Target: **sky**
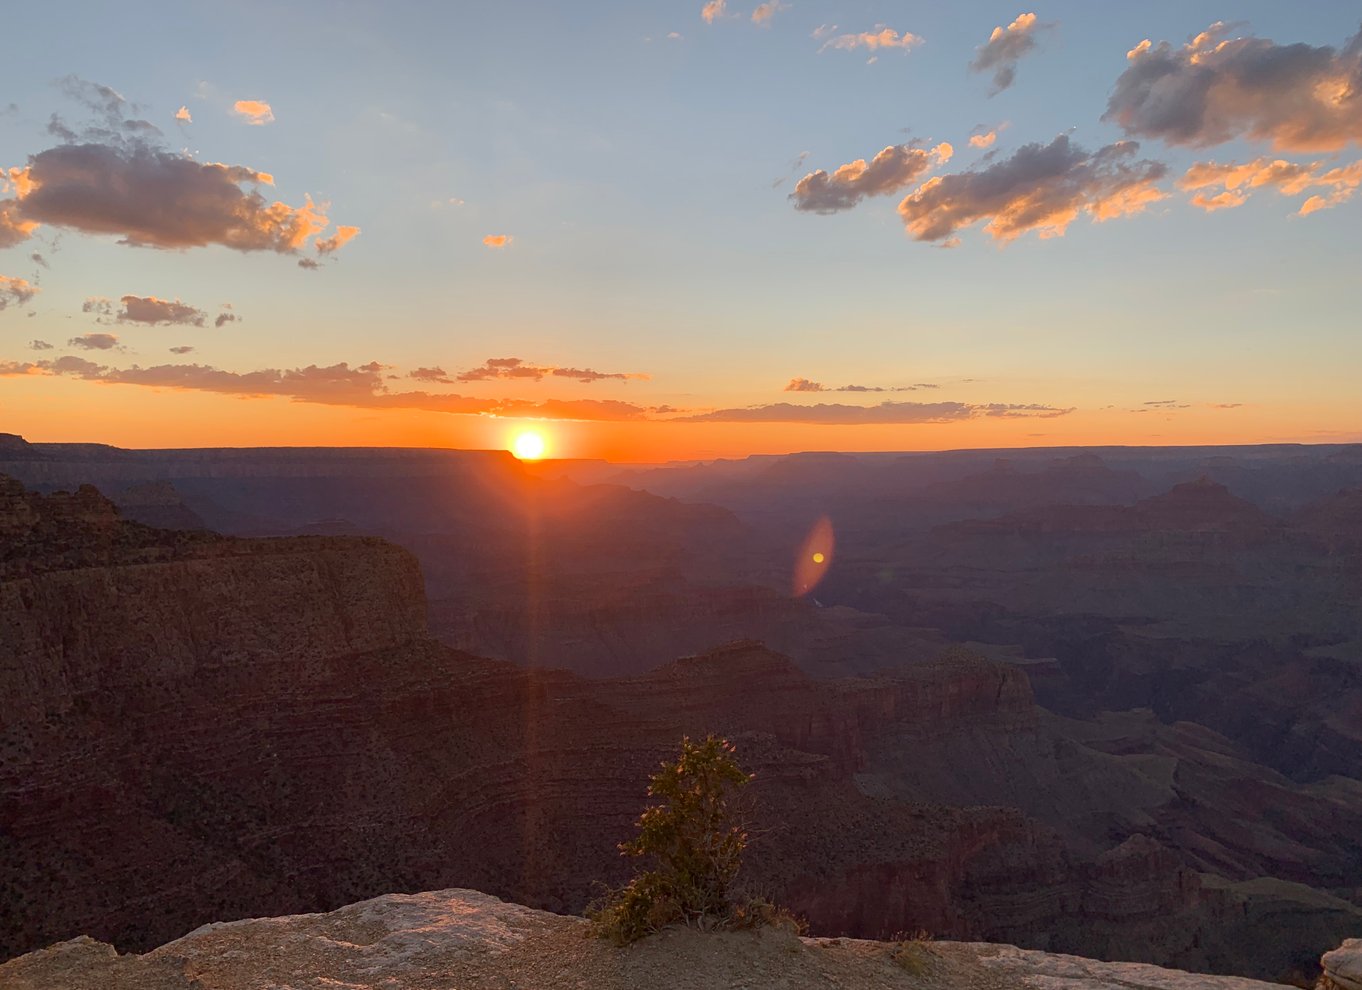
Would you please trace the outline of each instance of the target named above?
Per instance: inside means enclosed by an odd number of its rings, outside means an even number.
[[[653,461],[809,450],[910,450],[1010,446],[1362,441],[1362,193],[1362,3],[957,4],[750,0],[557,3],[177,3],[28,5],[0,71],[0,429],[41,442],[105,442],[127,447],[306,445],[505,447],[525,428],[541,432],[551,456]]]

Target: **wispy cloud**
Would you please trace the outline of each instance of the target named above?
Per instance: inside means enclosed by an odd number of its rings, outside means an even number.
[[[1177,183],[1180,189],[1196,192],[1190,202],[1206,211],[1237,207],[1247,201],[1251,191],[1262,188],[1275,188],[1282,196],[1298,196],[1316,188],[1324,191],[1309,196],[1297,210],[1302,216],[1338,205],[1350,199],[1362,183],[1362,161],[1329,169],[1323,161],[1302,164],[1264,158],[1241,164],[1232,163],[1200,162],[1190,167]]]
[[[709,0],[701,7],[701,17],[707,24],[711,24],[716,20],[726,16],[727,10],[727,0]]]
[[[751,21],[759,26],[767,26],[778,12],[789,9],[788,5],[778,0],[765,0],[765,2],[759,3],[753,11]]]
[[[12,304],[19,305],[27,304],[40,291],[39,287],[22,278],[0,275],[0,312]]]
[[[255,100],[237,100],[233,105],[233,112],[243,118],[249,124],[255,126],[261,126],[275,122],[275,117],[271,105],[265,101]]]
[[[482,239],[482,243],[486,246],[493,249],[501,249],[509,246],[513,239],[512,235],[504,234],[489,234]]]
[[[862,393],[905,392],[937,388],[940,386],[930,383],[920,383],[902,386],[872,386],[857,384],[851,384],[836,386],[829,386],[817,381],[801,377],[797,377],[790,380],[782,391],[789,392],[839,392]]]
[[[1168,196],[1155,185],[1168,171],[1163,163],[1135,159],[1139,144],[1119,141],[1092,154],[1071,143],[1067,135],[1061,135],[1048,145],[1028,144],[1018,149],[1011,157],[978,169],[930,179],[901,202],[898,209],[909,234],[917,240],[952,243],[958,231],[985,220],[984,232],[1004,243],[1033,230],[1043,238],[1062,235],[1072,221],[1085,211],[1097,222],[1133,214]]]
[[[174,114],[174,118],[177,122],[185,124],[192,123],[192,115],[186,106],[182,105]]]
[[[916,181],[931,168],[949,161],[955,149],[948,143],[942,143],[931,149],[901,145],[886,147],[869,163],[861,159],[840,166],[831,174],[821,169],[809,173],[799,181],[790,197],[797,210],[827,214],[850,209],[866,197],[897,192]]]
[[[547,377],[575,380],[581,383],[589,383],[605,380],[648,380],[650,376],[643,373],[604,373],[589,369],[531,364],[519,358],[490,358],[481,366],[459,373],[454,380],[461,382],[473,382],[495,380],[525,380],[540,381]],[[440,368],[419,370],[444,373]]]
[[[1022,58],[1036,48],[1036,32],[1046,26],[1039,23],[1035,13],[1021,13],[1007,27],[996,26],[985,44],[979,48],[969,67],[975,72],[993,72],[993,84],[991,95],[995,95],[1011,86],[1015,80],[1017,65]]]
[[[1052,418],[1068,414],[1074,410],[1035,404],[1011,404],[997,403],[980,405],[957,402],[940,402],[930,403],[887,401],[871,406],[820,403],[813,405],[778,403],[740,408],[720,409],[709,412],[678,417],[676,421],[691,422],[802,423],[816,425],[934,424],[964,421],[981,417],[1000,418]]]
[[[876,25],[874,31],[842,34],[828,38],[818,51],[822,52],[830,48],[836,50],[854,50],[859,48],[874,52],[884,49],[895,49],[906,51],[922,43],[923,39],[919,36],[906,31],[901,34],[897,31],[882,25]]]
[[[666,407],[649,407],[616,400],[481,398],[421,391],[394,392],[387,389],[382,372],[387,366],[374,361],[354,368],[345,363],[280,370],[269,369],[240,373],[198,364],[173,364],[119,369],[75,356],[28,362],[0,361],[0,376],[38,375],[71,377],[97,383],[177,389],[246,397],[283,397],[302,402],[376,409],[411,409],[444,413],[611,421],[640,420],[673,411]]]
[[[1147,38],[1128,53],[1128,65],[1116,82],[1103,119],[1113,121],[1130,134],[1157,138],[1171,144],[1205,148],[1240,137],[1266,141],[1277,151],[1334,151],[1351,144],[1362,144],[1362,31],[1338,49],[1299,43],[1284,45],[1253,36],[1230,38],[1231,26],[1219,21],[1178,49],[1163,41],[1154,46]]]

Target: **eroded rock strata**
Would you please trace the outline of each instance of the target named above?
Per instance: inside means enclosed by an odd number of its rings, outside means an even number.
[[[563,672],[531,671],[449,649],[426,637],[420,574],[410,554],[380,540],[334,537],[245,540],[158,531],[122,521],[97,491],[38,497],[9,482],[0,489],[0,630],[0,951],[9,956],[80,934],[143,951],[207,921],[322,910],[391,891],[469,885],[550,910],[576,910],[627,867],[615,852],[644,803],[643,780],[685,733],[726,732],[756,775],[750,882],[804,913],[817,933],[880,936],[924,928],[949,937],[1005,940],[1039,948],[1269,976],[1309,962],[1362,923],[1362,910],[1315,890],[1275,880],[1270,890],[1197,871],[1172,834],[1182,796],[1167,775],[1206,761],[1210,745],[1188,746],[1159,767],[1081,742],[1037,709],[1020,668],[959,652],[873,678],[816,681],[756,642],[739,642],[628,680],[588,681]],[[1338,822],[1356,821],[1357,804],[1337,800]],[[1267,920],[1280,937],[1261,938]]]

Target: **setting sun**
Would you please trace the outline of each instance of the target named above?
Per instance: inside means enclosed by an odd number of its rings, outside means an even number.
[[[537,460],[544,457],[546,450],[546,442],[544,437],[540,432],[526,431],[518,434],[512,442],[510,449],[517,458],[523,460]]]

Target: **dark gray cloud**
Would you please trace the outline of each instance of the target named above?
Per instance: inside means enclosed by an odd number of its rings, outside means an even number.
[[[799,405],[791,403],[777,403],[752,407],[715,410],[707,413],[678,417],[681,422],[742,422],[755,423],[782,422],[821,425],[918,424],[956,422],[980,417],[1027,418],[1049,418],[1066,414],[1073,410],[1033,404],[993,404],[979,405],[957,402],[937,402],[931,403],[887,401],[871,406],[832,404]]]
[[[301,258],[297,263],[300,268],[307,270],[318,270],[322,267],[320,263],[314,259],[310,258]]]
[[[1154,46],[1147,38],[1128,53],[1128,65],[1115,84],[1103,119],[1115,122],[1130,134],[1157,138],[1170,144],[1203,147],[1243,137],[1270,142],[1275,149],[1285,151],[1337,150],[1349,144],[1362,144],[1362,31],[1339,48],[1298,43],[1282,45],[1254,36],[1230,38],[1231,26],[1218,22],[1178,49],[1163,41]]]
[[[1072,143],[1065,134],[1045,146],[1035,143],[1022,146],[1009,158],[995,161],[982,168],[930,179],[901,202],[898,210],[910,235],[918,240],[953,244],[958,231],[985,220],[984,231],[999,241],[1009,241],[1030,231],[1037,231],[1042,238],[1061,235],[1080,212],[1086,212],[1097,222],[1138,212],[1168,195],[1155,186],[1168,172],[1164,163],[1135,159],[1139,146],[1134,142],[1118,142],[1091,153]]]
[[[0,275],[0,311],[4,310],[11,304],[22,305],[30,301],[40,290],[37,286],[22,278]]]
[[[72,338],[68,340],[68,345],[87,350],[110,350],[118,347],[119,341],[117,335],[101,332],[95,332]]]
[[[53,349],[53,345],[45,341],[37,339],[35,339],[31,341],[30,340],[29,349],[36,351],[44,351]]]
[[[181,345],[169,348],[169,352],[174,354],[181,355],[192,352],[196,349],[190,345]]]
[[[801,178],[789,198],[800,211],[828,214],[850,209],[865,197],[893,193],[910,185],[935,165],[944,164],[953,154],[952,145],[943,143],[932,149],[902,145],[886,147],[868,163],[861,159],[840,166],[831,174],[821,168]]]
[[[976,56],[969,66],[975,72],[993,72],[993,87],[990,95],[994,95],[1011,86],[1015,80],[1016,69],[1019,60],[1035,49],[1037,31],[1049,26],[1039,23],[1035,13],[1022,13],[1008,25],[995,27],[988,41],[977,50]]]

